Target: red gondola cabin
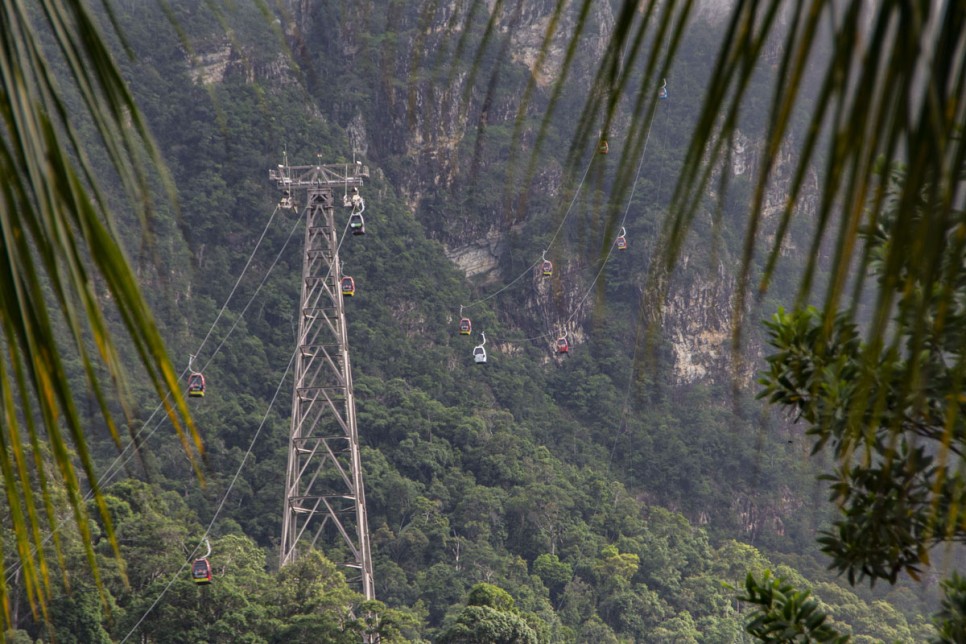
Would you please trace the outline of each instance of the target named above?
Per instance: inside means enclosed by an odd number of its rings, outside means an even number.
[[[189,375],[188,382],[188,395],[191,397],[205,397],[205,380],[203,374],[196,372],[194,372]]]
[[[342,295],[348,297],[354,296],[355,288],[354,281],[352,277],[347,276],[342,278],[341,283],[341,287]]]
[[[626,250],[627,246],[627,242],[625,237],[622,235],[616,238],[616,248],[619,250]]]
[[[471,335],[471,322],[469,318],[461,318],[459,325],[459,333],[462,335]]]
[[[197,584],[209,584],[212,580],[212,572],[211,565],[207,558],[202,558],[194,560],[192,567],[192,580]]]
[[[553,266],[550,260],[544,260],[542,264],[542,275],[546,277],[551,276],[553,271]]]
[[[569,344],[566,337],[559,337],[556,344],[557,348],[557,352],[562,354],[569,352]]]

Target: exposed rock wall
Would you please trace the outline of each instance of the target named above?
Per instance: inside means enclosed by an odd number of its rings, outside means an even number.
[[[478,38],[487,26],[482,12],[467,28],[467,14],[472,3],[452,0],[431,5],[361,2],[343,6],[330,16],[309,0],[288,0],[282,26],[298,53],[299,43],[327,43],[349,68],[368,68],[374,104],[343,115],[352,150],[361,157],[384,160],[386,173],[427,228],[427,234],[441,241],[450,259],[477,285],[499,284],[509,278],[500,268],[507,253],[509,231],[526,224],[527,212],[511,188],[517,177],[500,176],[500,168],[510,164],[506,149],[481,143],[483,132],[515,138],[513,152],[524,156],[537,135],[533,126],[513,129],[521,112],[520,100],[529,78],[536,80],[536,89],[522,113],[538,121],[563,65],[566,43],[574,29],[574,15],[562,15],[554,40],[545,49],[544,42],[556,2],[552,0],[504,4],[504,13],[496,20],[490,47],[478,61],[463,51],[464,61],[455,60],[460,37]],[[709,262],[691,261],[690,256],[709,256],[700,239],[692,249],[684,249],[680,267],[686,277],[673,279],[665,302],[659,307],[663,336],[673,358],[673,378],[682,384],[740,375],[750,382],[752,370],[733,363],[732,341],[735,319],[737,249],[723,249],[721,256]],[[515,308],[534,320],[532,332],[582,334],[587,284],[578,257],[559,263],[554,280],[534,280]],[[573,72],[576,82],[591,88],[615,22],[610,3],[594,3]],[[786,198],[795,158],[787,146],[775,161],[774,178],[766,194],[763,225],[758,234],[765,246],[771,241]],[[734,137],[730,167],[719,169],[748,184],[761,163],[761,142],[741,131]],[[240,56],[228,47],[198,58],[195,71],[201,82],[216,82]],[[696,20],[719,24],[729,16],[734,0],[701,0],[695,12]],[[547,200],[558,197],[563,180],[562,166],[541,169],[536,181]],[[503,52],[509,62],[497,71],[490,59]],[[792,237],[783,244],[783,253],[796,251]],[[471,194],[472,209],[463,209],[460,201]],[[802,214],[806,217],[813,204],[806,198]],[[488,177],[484,189],[477,185],[480,177]],[[756,356],[762,349],[752,346],[748,350]],[[285,74],[284,64],[271,73]]]
[[[737,376],[750,385],[764,351],[758,338],[743,334],[746,341],[739,355],[734,352],[738,289],[737,276],[741,258],[727,253],[712,266],[695,266],[690,254],[708,255],[707,247],[714,239],[691,239],[679,263],[683,275],[672,281],[662,312],[662,328],[674,358],[673,375],[680,384]],[[776,230],[787,203],[793,171],[798,163],[790,143],[785,144],[774,161],[772,178],[765,191],[762,217],[757,234],[758,242],[763,249],[769,250],[775,242]],[[743,179],[750,185],[756,180],[761,161],[763,143],[738,131],[734,138],[729,167],[718,170],[729,172],[733,179]],[[818,183],[817,172],[811,171],[806,179],[803,196],[796,209],[795,219],[810,220],[815,212]],[[755,322],[753,304],[755,299],[750,293],[757,285],[749,283],[741,322],[746,326]],[[803,250],[793,234],[784,236],[781,252],[784,256],[799,256]],[[745,229],[737,233],[743,239]]]

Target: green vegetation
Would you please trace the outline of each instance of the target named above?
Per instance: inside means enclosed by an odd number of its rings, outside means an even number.
[[[871,267],[881,283],[881,296],[894,301],[894,329],[886,341],[863,342],[861,328],[846,314],[808,308],[789,312],[779,311],[768,325],[774,352],[768,358],[769,368],[762,378],[762,396],[788,409],[808,425],[807,432],[815,438],[816,451],[828,447],[836,456],[836,469],[826,475],[839,516],[819,540],[837,570],[845,573],[851,583],[865,578],[895,582],[902,571],[917,578],[930,563],[930,549],[939,542],[962,542],[966,536],[959,512],[966,498],[960,458],[966,445],[961,394],[949,394],[960,389],[966,284],[959,220],[949,218],[937,234],[936,266],[924,274],[916,258],[903,254],[902,283],[889,282],[885,271],[894,242],[888,232],[894,218],[936,218],[935,227],[942,227],[937,204],[922,200],[905,212],[898,196],[907,180],[903,171],[889,175],[887,202],[893,205],[866,234]],[[924,329],[920,320],[932,320]]]
[[[607,218],[624,206],[607,198],[620,179],[606,160],[595,158],[572,219],[562,219],[578,183],[558,152],[574,134],[574,114],[560,107],[545,133],[554,158],[540,157],[534,185],[522,184],[525,164],[513,155],[534,142],[510,125],[528,78],[519,68],[502,74],[475,135],[453,150],[453,182],[424,195],[415,214],[401,186],[433,185],[431,157],[445,148],[429,146],[413,155],[402,128],[416,127],[435,144],[480,116],[479,102],[470,101],[467,114],[446,114],[439,67],[417,68],[411,49],[425,17],[399,3],[376,3],[392,20],[362,19],[360,6],[327,6],[305,19],[307,46],[288,59],[276,24],[251,8],[237,7],[216,18],[193,2],[173,2],[170,10],[184,30],[180,40],[153,3],[124,3],[116,15],[136,54],[122,69],[177,185],[179,208],[161,206],[149,219],[150,245],[128,247],[142,269],[139,278],[176,363],[196,352],[210,383],[206,399],[192,402],[192,414],[206,447],[199,479],[178,440],[152,413],[159,402],[152,381],[131,364],[132,414],[123,430],[141,436],[138,456],[120,464],[124,479],[106,486],[101,517],[80,521],[91,537],[61,526],[43,550],[50,572],[48,611],[31,611],[34,581],[15,574],[14,522],[4,516],[4,552],[9,574],[11,640],[104,641],[134,637],[148,641],[357,641],[375,631],[383,641],[506,642],[743,642],[801,624],[814,633],[850,634],[854,641],[924,641],[934,631],[926,616],[939,606],[935,591],[892,573],[893,589],[847,588],[827,574],[813,538],[833,521],[796,428],[767,415],[725,372],[685,384],[675,379],[675,346],[651,331],[662,322],[660,292],[645,276],[662,251],[659,234],[707,72],[711,26],[699,26],[678,53],[683,72],[673,87],[683,106],[658,115],[627,225],[632,252],[611,258],[593,289],[589,288],[614,232]],[[292,383],[282,375],[293,350],[301,258],[299,230],[292,215],[278,212],[250,263],[246,262],[278,200],[265,176],[286,151],[291,161],[350,162],[352,142],[367,147],[374,178],[364,187],[368,235],[346,241],[340,254],[358,287],[347,314],[379,602],[364,602],[326,555],[329,543],[278,572],[275,567],[288,432],[287,404],[268,405],[278,388],[284,402]],[[698,222],[687,271],[667,278],[684,292],[698,292],[742,256],[741,235],[728,227],[740,219],[754,191],[736,180],[724,208]],[[493,229],[504,234],[492,282],[475,284],[455,268],[445,253]],[[36,532],[59,526],[73,487],[60,485],[55,460],[45,454],[34,474],[46,473],[53,507]],[[96,409],[82,411],[94,463],[102,473],[118,454]],[[525,277],[495,299],[483,299],[523,273],[563,224],[552,253],[558,269],[548,286]],[[471,363],[471,340],[454,332],[460,305],[470,304],[475,329],[486,329],[492,360],[483,368]],[[581,305],[580,339],[567,359],[553,357],[546,338]],[[210,536],[214,582],[197,587],[186,572],[216,512]],[[954,641],[963,593],[954,580],[941,607],[940,633]],[[775,271],[772,283],[793,283],[800,256]],[[562,88],[560,106],[579,105],[584,86]],[[123,216],[117,226],[130,241],[139,230],[136,218]],[[83,553],[92,551],[103,580],[94,579]],[[72,364],[71,378],[83,383],[84,364]],[[490,71],[497,53],[490,51],[479,63]],[[614,160],[627,144],[613,137]],[[104,297],[111,324],[121,319]],[[122,559],[112,557],[111,528]],[[188,70],[217,75],[207,83]],[[620,167],[637,167],[630,152]]]

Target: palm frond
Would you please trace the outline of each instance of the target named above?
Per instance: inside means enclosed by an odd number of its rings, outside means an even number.
[[[71,0],[46,0],[30,3],[8,0],[0,3],[0,21],[8,28],[0,54],[0,94],[4,132],[0,152],[3,176],[0,227],[4,242],[0,255],[0,302],[6,358],[0,376],[4,422],[0,438],[0,465],[30,604],[42,607],[50,584],[47,562],[40,537],[42,524],[57,525],[46,458],[49,454],[59,485],[63,486],[96,580],[97,574],[83,490],[89,487],[113,548],[119,550],[86,443],[86,433],[62,359],[62,351],[79,355],[89,388],[114,439],[121,440],[110,408],[119,403],[127,414],[123,365],[95,285],[103,284],[157,393],[168,402],[167,411],[190,456],[203,450],[158,331],[118,239],[111,214],[77,132],[78,115],[68,110],[62,83],[83,102],[85,116],[94,125],[119,181],[142,220],[150,213],[148,166],[165,180],[164,167],[103,36],[84,3]],[[51,38],[68,78],[55,77],[49,53],[42,48],[41,31]],[[59,324],[67,327],[67,338],[56,330]],[[39,495],[33,490],[34,477],[39,483]],[[106,388],[102,368],[111,382]],[[26,425],[27,445],[20,426]]]
[[[808,249],[793,303],[797,310],[821,301],[820,325],[808,329],[813,347],[825,347],[845,329],[862,336],[848,384],[847,432],[838,434],[835,451],[845,473],[874,486],[889,480],[890,468],[907,467],[920,456],[905,443],[908,432],[936,440],[941,462],[962,449],[962,383],[966,381],[966,342],[961,333],[964,284],[966,141],[966,4],[952,0],[888,3],[807,1],[795,4],[760,0],[734,1],[656,247],[649,287],[655,306],[661,306],[671,285],[666,275],[675,268],[697,216],[703,213],[717,177],[720,199],[724,198],[736,135],[746,115],[754,76],[769,64],[765,53],[779,51],[744,229],[733,309],[735,357],[751,298],[767,292],[792,230],[808,230],[793,241]],[[624,195],[633,184],[637,157],[644,151],[657,103],[656,81],[670,72],[684,32],[697,20],[695,3],[685,0],[651,3],[621,0],[608,5],[614,21],[576,127],[567,168],[581,167],[598,129],[605,134],[622,115],[629,124],[611,194]],[[573,22],[530,158],[529,179],[571,68],[573,51],[588,24],[589,0],[573,3],[555,2],[534,72],[518,111],[517,131],[525,127],[537,76],[567,17]],[[940,473],[927,494],[932,535],[947,534],[962,512],[938,469]],[[779,181],[779,156],[792,157],[790,180],[776,219],[767,210]],[[851,471],[845,464],[878,453],[883,472]],[[491,12],[477,59],[501,31],[492,25],[509,11]],[[945,386],[943,414],[934,409],[936,378]],[[897,568],[869,562],[870,570],[892,577]],[[862,563],[858,556],[846,564],[851,576]],[[911,414],[895,412],[896,400],[907,403]],[[611,212],[608,230],[616,230],[618,213]],[[892,168],[903,168],[900,182],[890,178]],[[831,430],[818,426],[821,446]],[[471,16],[489,5],[474,1]],[[814,96],[805,96],[806,86],[818,87]],[[926,556],[920,547],[907,561]],[[909,419],[919,414],[930,426]]]

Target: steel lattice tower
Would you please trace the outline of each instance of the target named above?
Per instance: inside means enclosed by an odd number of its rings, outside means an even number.
[[[282,192],[281,207],[298,209],[297,198],[304,194],[305,229],[297,353],[295,357],[295,377],[282,530],[280,561],[281,567],[297,558],[298,546],[337,545],[341,541],[348,552],[340,563],[358,573],[346,575],[349,582],[358,581],[365,599],[375,599],[372,565],[347,336],[338,250],[344,229],[336,225],[336,192],[361,186],[369,171],[361,164],[301,166],[288,166],[287,162],[270,172],[270,178]]]

